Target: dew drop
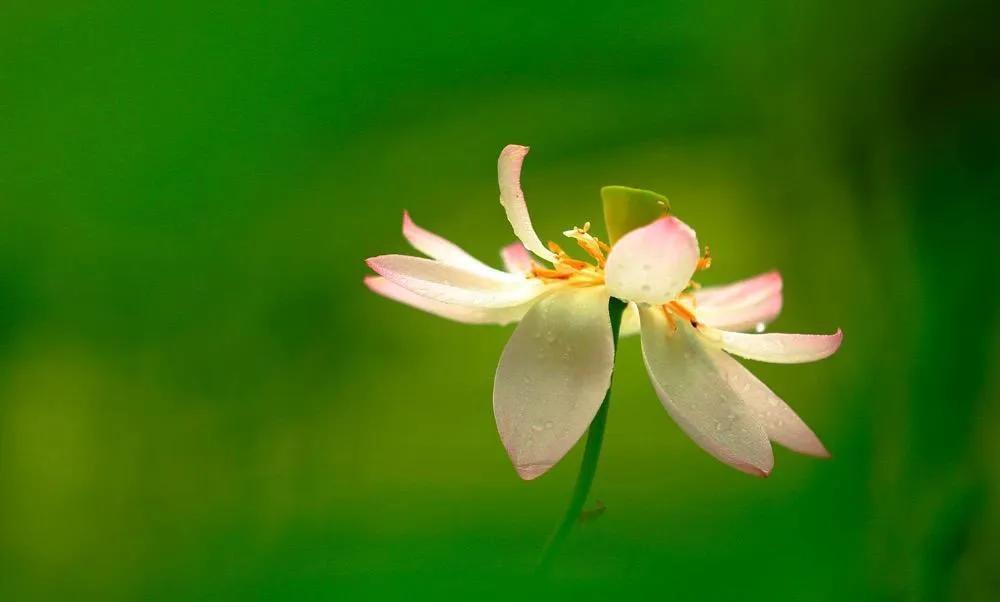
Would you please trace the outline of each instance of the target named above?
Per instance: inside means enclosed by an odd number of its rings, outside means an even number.
[[[766,328],[766,324],[763,322],[758,322],[755,326],[755,332],[759,333],[763,333],[764,332]]]

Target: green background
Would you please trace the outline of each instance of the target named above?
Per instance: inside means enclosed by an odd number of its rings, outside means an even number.
[[[987,2],[705,3],[398,3],[8,2],[0,10],[0,591],[2,600],[519,599],[989,600],[1000,590],[1000,339],[997,313],[1000,98],[996,13]],[[375,296],[362,286],[365,257],[407,249],[399,232],[402,211],[489,261],[512,237],[497,201],[496,156],[508,142],[532,145],[523,184],[542,239],[601,215],[598,187],[616,183],[660,191],[712,249],[715,264],[700,280],[713,285],[778,267],[785,277],[785,310],[773,329],[794,332],[846,331],[840,353],[816,365],[751,367],[805,418],[834,454],[825,462],[778,450],[771,479],[750,478],[713,460],[683,435],[659,405],[642,368],[636,338],[623,341],[603,454],[593,494],[608,511],[575,531],[547,580],[531,579],[532,565],[569,497],[581,449],[538,482],[517,480],[496,435],[490,401],[495,364],[511,329],[449,323]]]

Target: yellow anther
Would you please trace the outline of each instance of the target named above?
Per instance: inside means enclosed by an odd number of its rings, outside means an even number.
[[[696,267],[696,270],[703,270],[708,269],[711,265],[711,260],[710,249],[708,245],[706,245],[704,255],[699,260]]]
[[[576,227],[563,233],[567,237],[575,239],[580,247],[591,257],[597,262],[599,267],[603,267],[605,263],[605,251],[611,248],[599,241],[599,239],[589,234],[590,222],[586,222],[582,228]]]

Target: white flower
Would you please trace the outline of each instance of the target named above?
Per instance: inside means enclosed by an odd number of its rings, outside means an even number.
[[[713,456],[747,473],[765,477],[773,467],[771,440],[803,454],[825,457],[829,454],[814,434],[782,400],[730,355],[774,363],[814,362],[836,352],[843,335],[748,334],[737,331],[764,328],[781,310],[781,278],[775,271],[726,286],[698,289],[690,278],[710,261],[701,257],[695,231],[675,217],[664,216],[625,234],[610,247],[589,233],[589,224],[563,233],[581,246],[591,261],[573,259],[554,243],[544,246],[532,227],[519,180],[527,147],[510,145],[501,152],[498,167],[502,205],[519,241],[501,251],[506,271],[497,270],[477,260],[452,243],[417,226],[404,214],[403,235],[430,259],[391,254],[368,259],[367,264],[381,276],[364,280],[374,292],[434,314],[461,322],[503,324],[520,321],[504,350],[495,376],[493,405],[499,434],[518,474],[526,480],[538,477],[559,461],[585,432],[600,407],[611,381],[616,350],[608,310],[610,296],[630,303],[621,323],[622,335],[639,332],[647,371],[664,407],[687,434]],[[533,263],[525,249],[548,264]]]

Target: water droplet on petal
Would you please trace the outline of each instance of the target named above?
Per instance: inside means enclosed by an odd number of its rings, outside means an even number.
[[[755,326],[755,332],[759,333],[763,333],[764,332],[766,328],[766,324],[763,322],[758,322]]]

